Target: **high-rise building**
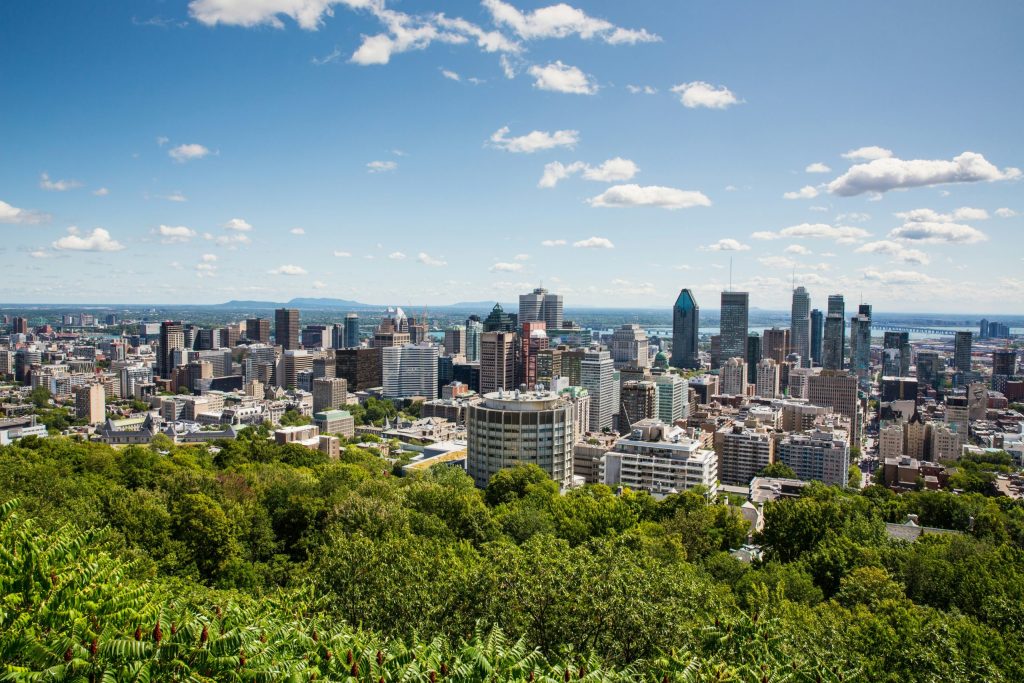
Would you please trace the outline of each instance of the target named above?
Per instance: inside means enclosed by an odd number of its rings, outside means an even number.
[[[850,340],[851,369],[855,374],[862,388],[866,389],[870,380],[870,364],[871,328],[872,324],[871,309],[870,304],[859,304],[858,314],[851,319],[850,328]]]
[[[298,375],[303,372],[312,372],[313,362],[313,356],[304,350],[286,350],[281,357],[278,366],[277,378],[279,388],[292,389],[299,387]]]
[[[789,329],[772,328],[764,330],[762,340],[762,357],[767,358],[771,358],[781,365],[789,354]]]
[[[429,401],[438,397],[438,346],[423,342],[418,344],[409,344],[381,349],[382,357],[383,391],[385,397],[394,398],[425,397]]]
[[[549,341],[546,331],[546,323],[542,321],[535,321],[531,322],[523,322],[521,334],[519,341],[517,383],[524,384],[529,388],[533,388],[538,383],[537,362],[539,352],[548,348]]]
[[[972,368],[972,349],[973,333],[970,331],[958,331],[955,333],[953,367],[958,372],[971,372]]]
[[[330,327],[324,325],[307,325],[301,332],[301,347],[308,349],[317,349],[330,347],[331,339]]]
[[[13,334],[28,334],[28,320],[24,317],[14,317],[12,320],[11,330]]]
[[[802,285],[793,290],[792,296],[790,338],[793,352],[800,355],[802,367],[810,367],[811,361],[810,336],[810,295]]]
[[[571,485],[573,472],[572,463],[574,424],[574,411],[571,404],[552,391],[537,392],[502,391],[484,393],[483,402],[468,406],[466,419],[467,437],[467,471],[478,487],[485,487],[493,476],[501,470],[519,464],[536,464],[563,488]]]
[[[747,383],[747,366],[745,360],[739,357],[729,358],[729,359],[722,363],[719,373],[721,389],[723,394],[744,396],[746,393]]]
[[[858,382],[856,377],[847,372],[832,370],[823,370],[820,374],[809,376],[807,380],[808,384],[808,399],[810,404],[829,408],[850,420],[854,437],[859,434],[861,425],[858,394]]]
[[[383,383],[381,361],[382,350],[377,348],[369,348],[353,347],[335,351],[336,367],[336,377],[346,379],[349,390],[355,392],[381,387]]]
[[[916,355],[915,363],[916,365],[916,375],[920,387],[928,386],[937,390],[941,388],[944,380],[944,365],[938,352],[933,350],[919,350]]]
[[[748,334],[749,295],[747,292],[729,292],[721,292],[720,329],[721,342],[720,359],[736,358],[745,359]]]
[[[561,348],[548,348],[537,351],[536,368],[536,381],[549,386],[554,378],[562,376],[562,356],[563,352]]]
[[[642,328],[635,324],[623,324],[612,333],[611,352],[615,368],[620,369],[628,367],[645,368],[650,366],[648,337]]]
[[[185,348],[184,328],[181,322],[164,321],[160,326],[157,366],[158,375],[163,378],[170,378],[172,372],[176,365],[174,361],[174,350],[181,350]]]
[[[466,360],[470,362],[478,362],[480,359],[480,336],[483,332],[483,324],[477,316],[471,316],[465,323],[466,334],[465,351]]]
[[[275,343],[284,350],[295,350],[299,349],[299,340],[300,320],[299,311],[295,309],[280,308],[275,310]]]
[[[510,331],[492,331],[481,334],[480,387],[480,393],[484,394],[496,392],[500,389],[511,389],[515,384],[515,334]]]
[[[351,312],[346,315],[344,322],[344,348],[355,348],[360,346],[360,323],[358,314]]]
[[[821,366],[822,362],[823,348],[824,320],[824,314],[817,308],[811,310],[810,316],[811,336],[811,358],[815,366]]]
[[[346,405],[347,395],[347,380],[339,378],[319,378],[313,380],[312,390],[313,398],[313,412],[317,413],[331,410]]]
[[[763,469],[774,461],[775,441],[769,431],[763,428],[751,428],[737,424],[724,427],[716,432],[714,438],[715,450],[718,456],[718,472],[720,481],[724,484],[746,486]]]
[[[466,351],[466,327],[462,325],[455,325],[446,329],[444,333],[444,345],[446,353],[450,355],[465,355]]]
[[[780,393],[779,388],[780,377],[779,366],[773,359],[765,358],[756,363],[756,395],[763,398],[773,398],[778,397]]]
[[[894,377],[907,377],[910,371],[911,359],[911,347],[909,341],[909,333],[905,332],[885,331],[883,339],[883,376]]]
[[[619,429],[620,433],[627,433],[637,421],[656,417],[658,412],[656,384],[652,381],[628,381],[622,384],[620,391]]]
[[[76,418],[86,420],[90,424],[98,424],[105,421],[105,391],[103,385],[98,383],[91,383],[74,388]]]
[[[1008,348],[1006,349],[998,349],[992,352],[992,388],[1001,392],[1005,387],[1005,383],[1007,379],[1017,374],[1017,352],[1013,349]]]
[[[483,322],[483,332],[515,332],[517,328],[517,316],[513,316],[506,314],[500,304],[496,303],[492,310]]]
[[[561,329],[563,325],[563,300],[561,295],[553,294],[542,288],[536,288],[532,293],[520,295],[519,302],[518,323],[544,321],[548,329]]]
[[[850,460],[850,448],[846,434],[840,430],[816,429],[809,432],[787,434],[777,445],[775,451],[776,462],[784,463],[793,469],[799,479],[820,481],[828,485],[844,487],[847,483]]]
[[[821,365],[826,369],[833,370],[841,370],[845,368],[846,343],[845,318],[845,302],[842,294],[834,294],[829,296],[827,313],[824,323],[823,345]]]
[[[429,341],[429,324],[428,320],[425,316],[419,320],[414,317],[409,323],[408,329],[411,343],[418,344]]]
[[[597,432],[614,427],[614,416],[618,411],[618,387],[615,377],[614,364],[608,350],[594,348],[585,351],[583,358],[580,362],[581,386],[588,390],[591,399],[588,431]]]
[[[746,358],[747,368],[747,380],[748,384],[756,384],[756,370],[758,362],[762,359],[762,341],[760,335],[756,332],[749,332],[747,343],[747,354]]]
[[[658,412],[657,417],[666,424],[671,426],[678,420],[686,419],[689,413],[688,396],[688,382],[680,376],[670,373],[666,373],[656,377],[655,382],[657,393]]]
[[[269,344],[271,340],[270,333],[270,324],[269,320],[262,318],[252,318],[246,320],[245,327],[245,336],[251,342],[255,342],[265,344]]]
[[[673,307],[673,328],[671,366],[686,369],[697,369],[701,367],[698,351],[699,327],[699,307],[691,290],[683,288],[680,292]]]

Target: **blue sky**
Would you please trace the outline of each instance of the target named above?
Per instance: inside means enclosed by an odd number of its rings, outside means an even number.
[[[576,2],[376,0],[141,0],[94,3],[37,1],[0,5],[0,211],[6,302],[218,303],[233,298],[286,300],[294,296],[330,296],[376,303],[443,304],[462,300],[509,299],[540,281],[565,295],[567,305],[669,307],[680,287],[692,287],[705,307],[715,308],[733,258],[735,287],[749,289],[756,307],[788,307],[793,272],[820,307],[832,291],[871,301],[879,311],[1021,313],[1024,143],[1019,124],[1024,107],[1024,5],[1018,2]]]

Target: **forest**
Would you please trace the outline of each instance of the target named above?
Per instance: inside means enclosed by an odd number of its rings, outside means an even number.
[[[297,445],[277,446],[250,428],[237,440],[181,448],[162,438],[151,446],[120,449],[62,438],[29,438],[0,449],[0,681],[483,681],[1024,681],[1024,504],[978,493],[916,492],[898,495],[876,485],[859,492],[810,484],[801,497],[767,504],[764,530],[751,539],[764,549],[763,559],[745,564],[728,553],[748,541],[749,527],[734,507],[710,501],[698,490],[663,498],[591,485],[562,494],[540,469],[522,466],[503,471],[482,491],[458,468],[442,468],[402,478],[374,450],[348,445],[337,462]],[[910,543],[889,537],[884,524],[903,520],[916,514],[921,525],[951,530]]]

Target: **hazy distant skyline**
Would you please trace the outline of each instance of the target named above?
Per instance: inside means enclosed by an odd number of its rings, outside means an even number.
[[[716,308],[733,257],[733,289],[751,291],[751,306],[786,311],[794,272],[818,309],[833,292],[873,303],[879,312],[1022,313],[1022,244],[1024,142],[1020,132],[1023,5],[1011,2],[787,3],[449,2],[362,0],[114,0],[106,3],[38,2],[0,5],[0,202],[5,302],[221,303],[230,299],[287,300],[293,297],[337,297],[370,303],[511,300],[541,283],[565,296],[566,306],[669,308],[680,287],[690,287],[707,309]]]

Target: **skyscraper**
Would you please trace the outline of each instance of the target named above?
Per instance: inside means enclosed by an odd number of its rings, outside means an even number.
[[[850,337],[851,361],[851,368],[856,375],[862,388],[866,388],[870,379],[870,361],[871,327],[872,322],[871,313],[871,306],[867,304],[861,304],[858,309],[858,314],[851,319]]]
[[[745,292],[729,292],[721,292],[720,329],[721,342],[720,359],[739,358],[745,360],[748,330],[749,294]]]
[[[158,375],[163,378],[170,378],[175,367],[174,354],[175,349],[180,350],[185,348],[184,329],[181,321],[165,321],[160,324],[159,353],[157,361],[157,367]]]
[[[388,347],[381,350],[382,355],[383,395],[390,398],[403,398],[417,396],[422,396],[432,401],[438,394],[438,347],[425,342],[423,343]]]
[[[943,364],[938,352],[933,350],[921,350],[917,352],[916,361],[916,376],[918,380],[919,387],[929,386],[936,390],[942,387],[944,374],[943,371]]]
[[[842,294],[833,294],[828,297],[828,308],[824,323],[823,347],[822,352],[822,365],[825,369],[836,370],[842,370],[845,366],[846,335],[845,330],[845,303]]]
[[[701,366],[698,353],[699,315],[699,307],[691,290],[683,288],[680,292],[673,307],[673,337],[671,363],[673,367],[688,369],[697,369]]]
[[[650,366],[650,360],[648,352],[649,345],[647,335],[639,325],[633,324],[624,324],[613,332],[611,344],[611,353],[616,369],[631,367],[645,368]]]
[[[245,327],[245,336],[251,342],[256,342],[266,344],[270,344],[270,324],[268,320],[263,318],[252,318],[246,320]]]
[[[721,390],[723,394],[736,395],[742,396],[746,394],[747,383],[747,366],[745,360],[739,357],[733,357],[723,362],[720,369],[720,374]]]
[[[347,314],[344,321],[344,348],[357,348],[360,344],[360,335],[359,318],[356,313],[352,312]]]
[[[781,365],[789,354],[789,329],[772,328],[764,330],[763,338],[762,353],[762,358],[771,358]]]
[[[462,325],[455,325],[446,329],[444,333],[444,342],[445,350],[448,355],[464,355],[466,351],[466,328]]]
[[[598,432],[605,428],[612,429],[614,416],[618,411],[616,384],[614,376],[614,364],[608,351],[599,349],[591,349],[586,351],[580,364],[581,386],[587,389],[591,398],[588,431]]]
[[[541,350],[548,348],[549,341],[546,331],[546,324],[542,321],[522,322],[522,332],[520,338],[518,375],[518,384],[524,384],[531,389],[538,383],[537,363],[538,355]]]
[[[972,349],[973,333],[970,331],[957,331],[955,335],[954,348],[954,369],[958,372],[970,372],[972,369]]]
[[[514,386],[515,350],[515,332],[483,332],[481,336],[480,384],[480,393],[485,394],[495,392],[501,389],[510,389]]]
[[[283,350],[297,350],[299,347],[299,332],[300,322],[299,311],[295,309],[280,308],[275,310],[275,343],[283,348]]]
[[[544,321],[548,329],[560,329],[563,325],[563,301],[561,295],[553,294],[542,288],[536,288],[532,293],[520,295],[519,303],[518,323]]]
[[[746,380],[750,384],[756,384],[756,376],[757,366],[762,357],[762,347],[760,335],[756,332],[750,332],[748,336],[747,345],[747,354],[746,359],[748,375]]]
[[[633,424],[641,420],[656,417],[658,412],[657,393],[656,384],[652,381],[634,381],[626,381],[621,387],[620,394],[619,429],[620,433],[628,433]]]
[[[823,344],[824,314],[818,309],[812,309],[810,314],[811,336],[811,358],[815,366],[820,366],[822,362]]]
[[[811,362],[810,339],[810,295],[803,286],[798,286],[792,294],[790,337],[792,348],[792,352],[800,355],[802,367],[809,367]]]
[[[483,322],[483,328],[484,332],[515,332],[517,327],[517,317],[506,314],[500,304],[496,303],[491,312]]]
[[[909,342],[909,333],[903,332],[885,331],[883,339],[883,376],[894,377],[905,377],[909,375],[911,350]]]
[[[483,325],[477,316],[472,316],[465,322],[466,336],[466,349],[465,354],[467,362],[476,362],[480,360],[480,337],[483,332]]]

